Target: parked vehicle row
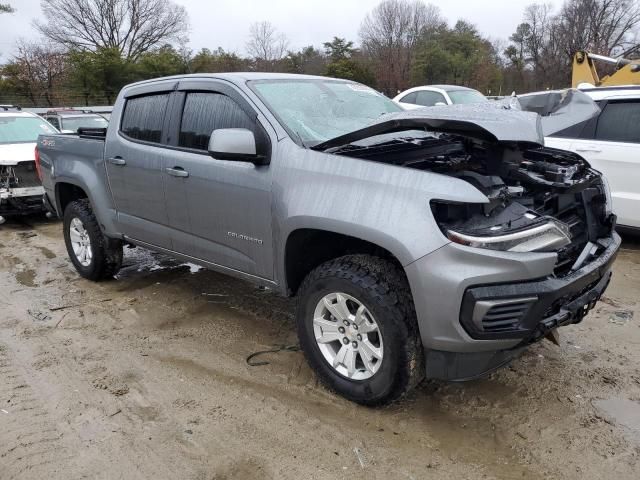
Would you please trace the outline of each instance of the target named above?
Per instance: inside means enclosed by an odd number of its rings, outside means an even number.
[[[108,122],[102,115],[73,109],[61,109],[51,110],[42,116],[27,112],[13,105],[0,105],[0,224],[4,222],[6,216],[11,216],[44,213],[46,208],[43,202],[44,191],[37,175],[35,146],[39,135],[59,132],[68,133],[77,132],[79,128],[107,128]]]
[[[235,73],[190,75],[151,80],[127,86],[119,93],[107,131],[87,130],[75,135],[41,134],[37,145],[47,201],[63,220],[63,234],[71,261],[81,276],[95,281],[112,277],[120,267],[125,243],[160,251],[300,298],[296,319],[300,344],[308,361],[324,383],[348,399],[368,405],[386,403],[406,393],[424,377],[457,380],[476,378],[509,362],[532,343],[542,339],[564,325],[580,322],[606,289],[621,238],[615,232],[607,188],[600,174],[577,154],[545,147],[536,113],[452,106],[403,111],[397,104],[372,89],[350,81],[286,74]]]

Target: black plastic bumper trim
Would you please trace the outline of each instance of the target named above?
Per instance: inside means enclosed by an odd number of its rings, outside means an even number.
[[[451,381],[467,381],[480,378],[506,365],[521,354],[525,347],[519,347],[514,349],[499,351],[465,353],[430,350],[425,350],[426,370],[426,378],[433,379]]]

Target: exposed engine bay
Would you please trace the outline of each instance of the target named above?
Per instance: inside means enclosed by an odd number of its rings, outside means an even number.
[[[588,258],[597,255],[599,238],[609,235],[615,223],[607,208],[607,191],[598,172],[592,169],[584,159],[570,152],[525,144],[504,144],[479,140],[458,135],[430,133],[425,136],[403,136],[399,134],[387,141],[365,145],[353,143],[332,149],[331,153],[394,164],[456,177],[473,185],[488,198],[489,203],[453,203],[433,201],[431,206],[436,220],[445,235],[452,241],[465,245],[519,252],[550,251],[559,253],[556,274],[560,275],[576,269]]]

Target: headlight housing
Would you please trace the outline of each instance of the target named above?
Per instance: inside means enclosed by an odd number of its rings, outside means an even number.
[[[452,241],[459,244],[473,247],[504,251],[519,252],[552,251],[571,244],[571,236],[567,226],[553,219],[549,219],[543,223],[513,232],[491,236],[476,236],[471,234],[458,232],[450,229],[446,229],[446,236]]]

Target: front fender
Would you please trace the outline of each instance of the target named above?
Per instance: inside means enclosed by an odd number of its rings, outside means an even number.
[[[279,265],[284,265],[286,242],[291,232],[303,228],[329,231],[365,240],[389,251],[405,266],[450,242],[435,223],[430,207],[430,201],[436,199],[452,201],[485,203],[488,199],[473,186],[465,181],[444,175],[381,163],[322,153],[302,148],[286,140],[278,145],[274,166],[274,211]]]

